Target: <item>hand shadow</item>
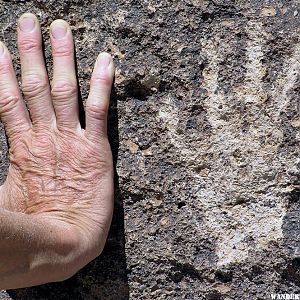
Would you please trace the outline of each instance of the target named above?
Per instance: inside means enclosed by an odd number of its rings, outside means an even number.
[[[115,177],[115,205],[114,214],[109,236],[104,250],[102,254],[71,278],[63,282],[47,284],[35,287],[6,291],[13,300],[27,300],[55,299],[90,300],[94,299],[101,300],[129,300],[129,290],[125,249],[124,214],[123,201],[119,186],[119,181],[116,169],[116,165],[118,157],[119,144],[117,96],[113,88],[111,99],[108,123],[109,133],[109,138],[113,154]],[[84,109],[80,90],[79,93],[80,121],[83,127],[85,123],[84,115]]]

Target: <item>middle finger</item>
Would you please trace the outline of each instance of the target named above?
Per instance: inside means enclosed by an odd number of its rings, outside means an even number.
[[[77,81],[75,69],[74,44],[72,34],[68,23],[62,20],[56,20],[50,25],[53,62],[52,98],[57,121],[57,126],[59,130],[68,129],[75,130],[80,128],[78,108],[78,94]]]

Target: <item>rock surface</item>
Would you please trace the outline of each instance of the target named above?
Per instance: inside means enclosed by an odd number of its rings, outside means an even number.
[[[113,53],[117,67],[110,119],[110,136],[116,164],[116,209],[110,236],[104,254],[66,282],[25,289],[2,292],[0,299],[140,299],[270,299],[270,293],[300,293],[300,134],[299,95],[300,89],[300,6],[299,1],[166,0],[67,1],[37,0],[33,1],[0,1],[1,25],[0,37],[11,50],[19,76],[18,56],[16,49],[16,18],[27,11],[37,14],[43,27],[45,40],[45,54],[51,75],[51,53],[48,38],[48,27],[55,18],[63,18],[71,24],[75,39],[79,78],[83,102],[86,98],[89,78],[95,58],[102,49]],[[4,181],[8,164],[6,139],[2,128],[1,135],[2,147],[1,174]]]

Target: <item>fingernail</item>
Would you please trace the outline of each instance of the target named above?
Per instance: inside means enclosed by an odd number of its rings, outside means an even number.
[[[27,17],[22,17],[19,22],[19,26],[20,28],[23,32],[27,32],[27,33],[32,31],[34,29],[35,25],[35,21],[32,17],[26,16]]]
[[[65,24],[63,23],[55,23],[51,29],[52,36],[56,39],[61,39],[65,36],[67,32],[67,28]]]
[[[2,43],[1,41],[0,43],[0,55],[1,57],[4,53],[5,49],[3,44]]]
[[[107,53],[102,53],[98,56],[97,63],[99,66],[99,71],[101,72],[106,71],[108,66],[109,66],[111,60],[111,56]]]

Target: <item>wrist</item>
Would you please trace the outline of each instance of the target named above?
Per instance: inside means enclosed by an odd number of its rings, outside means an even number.
[[[52,282],[65,280],[70,277],[77,271],[78,265],[75,260],[82,256],[82,252],[78,246],[79,238],[70,228],[44,221],[40,218],[19,213],[14,213],[0,209],[0,274],[0,289],[7,289],[27,287]]]
[[[100,240],[98,236],[101,236],[100,232],[94,233],[93,230],[87,231],[75,225],[69,223],[65,221],[61,221],[44,215],[43,217],[39,216],[39,218],[43,224],[47,224],[44,229],[49,228],[53,234],[53,239],[48,241],[48,249],[53,245],[55,255],[57,259],[53,259],[53,255],[49,254],[47,260],[51,262],[55,261],[55,264],[48,267],[55,270],[55,278],[51,281],[62,281],[71,277],[92,260],[99,256],[103,249],[106,238]]]

